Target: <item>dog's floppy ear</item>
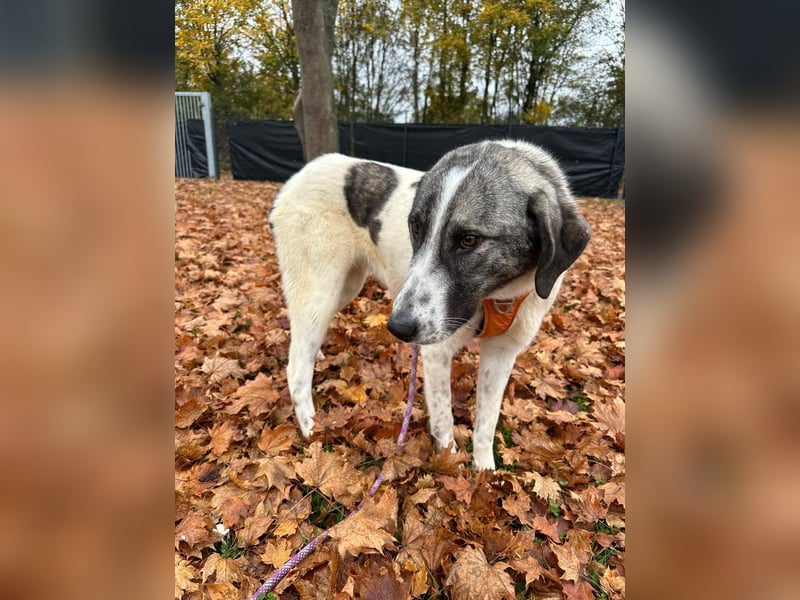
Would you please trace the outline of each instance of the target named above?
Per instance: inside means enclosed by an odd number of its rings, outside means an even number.
[[[591,229],[579,213],[572,197],[566,192],[557,191],[557,202],[545,201],[539,193],[529,200],[529,216],[532,220],[539,246],[539,257],[535,279],[536,292],[543,299],[548,297],[556,280],[577,258],[585,248],[591,236]]]

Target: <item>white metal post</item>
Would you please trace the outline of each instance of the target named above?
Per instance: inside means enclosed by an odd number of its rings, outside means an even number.
[[[216,147],[214,135],[214,128],[213,115],[210,92],[201,92],[201,108],[204,125],[206,150],[208,167],[208,177],[216,179],[219,177],[217,166]]]

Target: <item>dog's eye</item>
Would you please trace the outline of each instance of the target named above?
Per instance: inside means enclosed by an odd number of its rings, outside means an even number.
[[[419,224],[415,221],[411,221],[413,222],[409,222],[409,229],[412,236],[412,237],[416,238],[419,234],[420,229]]]
[[[462,236],[460,240],[460,247],[464,249],[470,249],[475,247],[478,243],[479,239],[477,236],[471,234],[467,234]]]

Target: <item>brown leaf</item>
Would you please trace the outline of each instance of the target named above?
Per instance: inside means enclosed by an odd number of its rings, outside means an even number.
[[[194,511],[185,516],[176,528],[175,535],[175,547],[179,548],[180,542],[185,542],[191,548],[209,543],[211,538],[211,533],[214,528],[214,523],[208,515],[201,511]]]
[[[274,511],[271,506],[267,506],[263,500],[257,504],[253,514],[247,516],[240,534],[246,544],[252,546],[256,545],[260,537],[265,534],[274,521],[275,517]]]
[[[445,448],[433,454],[430,463],[430,471],[447,475],[454,476],[458,475],[461,468],[470,458],[465,452],[461,451],[453,452],[449,449]]]
[[[593,407],[593,412],[598,424],[603,430],[607,431],[609,436],[614,440],[619,435],[625,433],[625,402],[618,396],[610,402],[595,403]]]
[[[509,560],[509,566],[515,571],[525,575],[526,587],[544,575],[545,570],[537,559],[531,555],[524,558],[516,558]]]
[[[565,572],[561,578],[567,580],[578,581],[582,571],[588,563],[592,556],[591,549],[591,541],[584,536],[576,533],[578,530],[574,530],[569,531],[567,541],[563,544],[551,544],[551,548],[557,557],[559,567]]]
[[[179,558],[179,554],[175,554],[175,599],[179,599],[183,597],[185,592],[199,591],[199,585],[196,580],[200,577],[199,571],[187,561]]]
[[[276,427],[263,429],[257,445],[265,454],[273,456],[278,456],[283,454],[291,448],[293,444],[299,442],[299,436],[296,428],[292,425],[281,425]]]
[[[223,357],[218,352],[213,358],[206,357],[200,369],[204,373],[208,374],[211,383],[219,383],[229,377],[238,378],[246,375],[246,371],[240,368],[237,360]]]
[[[229,496],[225,498],[219,508],[222,525],[226,528],[230,529],[236,525],[247,516],[249,509],[248,503],[244,495],[239,494]]]
[[[318,441],[312,443],[307,450],[309,457],[296,466],[296,472],[306,485],[316,487],[324,494],[349,507],[354,506],[358,498],[360,498],[366,486],[366,483],[360,473],[342,456],[332,452],[325,452],[322,447],[322,443]]]
[[[517,518],[521,524],[531,526],[533,525],[530,512],[532,507],[530,498],[527,494],[521,493],[516,493],[503,499],[502,504],[508,514]]]
[[[274,406],[280,399],[280,394],[274,385],[272,376],[267,376],[263,373],[258,373],[255,379],[246,382],[235,391],[232,396],[233,400],[224,410],[227,414],[238,414],[243,408],[247,408],[251,415],[255,417],[270,412]]]
[[[241,302],[241,296],[235,290],[225,289],[220,296],[216,299],[212,305],[217,310],[226,311],[233,307],[238,306]]]
[[[624,597],[626,585],[625,578],[620,575],[617,570],[611,568],[607,568],[600,579],[600,584],[603,590],[608,594],[613,596],[617,595],[621,595]]]
[[[204,585],[203,589],[208,595],[209,600],[241,600],[242,594],[241,590],[239,589],[230,582],[223,582],[221,583],[209,583]]]
[[[463,477],[461,474],[457,477],[440,476],[438,479],[444,488],[452,492],[455,496],[457,501],[462,502],[467,505],[470,504],[474,488],[471,482]]]
[[[533,472],[524,474],[524,479],[526,482],[533,481],[533,489],[537,496],[546,501],[551,501],[558,502],[561,498],[561,488],[555,480],[548,476],[542,476],[537,473]]]
[[[290,559],[293,554],[292,546],[289,540],[282,539],[267,542],[264,550],[260,556],[261,560],[266,564],[274,567],[279,568]]]
[[[237,426],[232,420],[224,420],[226,421],[217,422],[208,430],[211,438],[211,449],[213,454],[220,456],[228,450],[233,441],[242,439],[242,435]]]
[[[354,593],[356,597],[374,600],[406,600],[409,596],[412,580],[409,576],[404,580],[399,573],[399,569],[391,558],[383,556],[369,556],[364,563],[364,567],[357,572],[354,577]]]
[[[208,402],[204,399],[198,396],[194,396],[186,402],[175,409],[175,427],[184,428],[191,426],[202,414],[208,410]]]
[[[295,477],[295,470],[293,466],[294,461],[290,457],[284,456],[276,456],[257,460],[258,468],[255,477],[264,476],[269,487],[283,488],[289,483],[289,479]]]
[[[558,521],[554,519],[550,519],[544,515],[535,515],[533,521],[533,526],[534,530],[543,534],[555,541],[559,541],[560,533],[558,526]]]
[[[336,541],[339,554],[343,557],[348,555],[355,556],[365,553],[383,552],[387,548],[392,548],[394,544],[394,536],[397,526],[397,495],[393,488],[388,488],[377,501],[372,497],[367,497],[359,511],[352,516],[335,525],[330,531],[331,538]]]
[[[624,482],[610,481],[599,486],[598,489],[602,491],[604,500],[607,506],[610,506],[612,502],[616,502],[623,507],[625,506],[625,487]]]
[[[215,581],[219,583],[224,582],[231,582],[235,583],[243,581],[244,575],[241,567],[242,559],[226,558],[217,553],[213,553],[208,557],[202,570],[202,579],[204,583],[213,575],[215,575]]]
[[[570,490],[569,495],[570,500],[569,505],[575,513],[578,521],[592,524],[599,520],[604,519],[609,509],[601,503],[602,492],[594,487],[590,487],[580,492]]]
[[[565,594],[566,600],[595,600],[594,590],[591,584],[583,580],[575,582],[563,582],[563,589]]]
[[[456,559],[450,571],[445,584],[451,591],[453,600],[485,600],[501,599],[515,600],[515,595],[513,581],[506,571],[509,565],[501,563],[489,565],[482,549],[468,546],[456,553]]]

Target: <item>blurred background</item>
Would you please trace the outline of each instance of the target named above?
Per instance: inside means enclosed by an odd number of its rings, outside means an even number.
[[[175,7],[150,2],[43,1],[4,3],[0,23],[0,327],[2,331],[0,446],[0,597],[165,597],[172,581],[173,508],[172,455],[174,92],[176,88]],[[627,216],[628,436],[627,587],[636,598],[800,598],[800,515],[800,311],[799,224],[800,154],[798,9],[773,0],[756,4],[737,2],[629,2],[624,11],[625,58],[626,196],[631,202]]]

